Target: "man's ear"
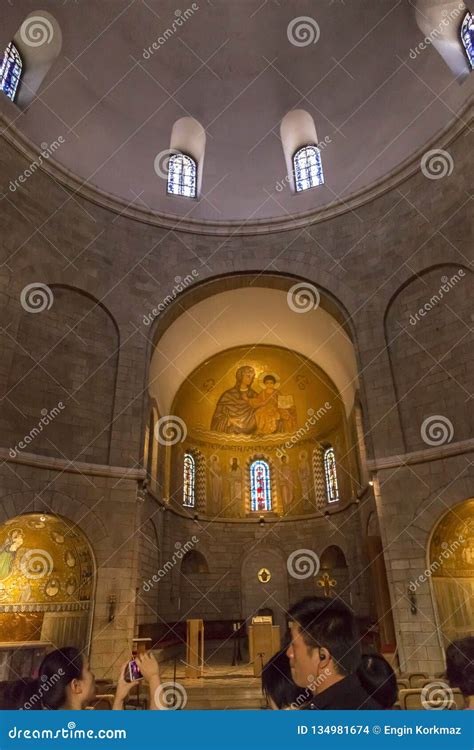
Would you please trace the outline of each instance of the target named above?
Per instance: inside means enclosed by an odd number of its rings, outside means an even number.
[[[329,666],[332,660],[332,657],[330,653],[327,648],[323,647],[319,647],[319,657],[320,663],[323,668]]]
[[[75,678],[71,681],[70,686],[71,690],[73,694],[80,694],[82,691],[81,681]]]

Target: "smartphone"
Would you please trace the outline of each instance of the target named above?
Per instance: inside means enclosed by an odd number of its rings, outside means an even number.
[[[131,660],[128,664],[125,673],[125,680],[128,682],[132,682],[143,679],[143,676],[135,660]]]

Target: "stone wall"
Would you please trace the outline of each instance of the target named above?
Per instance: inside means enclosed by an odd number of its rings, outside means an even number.
[[[0,224],[0,299],[2,328],[0,371],[3,458],[39,421],[42,409],[62,399],[66,387],[71,404],[27,452],[127,467],[140,467],[147,413],[147,375],[155,324],[144,323],[144,317],[172,291],[176,278],[198,270],[198,284],[224,276],[223,285],[232,286],[232,275],[259,272],[264,285],[268,273],[310,280],[348,319],[359,364],[361,400],[368,455],[373,470],[378,472],[377,504],[403,665],[435,671],[442,664],[430,593],[420,597],[418,615],[410,615],[397,587],[405,585],[407,572],[424,565],[428,532],[442,511],[442,503],[454,504],[474,494],[467,449],[456,444],[473,435],[467,386],[473,339],[467,327],[471,294],[472,221],[467,205],[472,175],[472,136],[465,132],[451,143],[444,143],[454,162],[452,173],[435,181],[420,172],[378,198],[343,215],[299,229],[271,234],[215,236],[172,231],[126,218],[74,195],[39,170],[12,194],[7,185],[28,167],[28,160],[4,140],[0,151],[1,199]],[[148,544],[139,570],[135,539],[136,482],[95,476],[89,469],[74,472],[9,462],[2,465],[1,501],[4,518],[29,508],[11,501],[14,493],[24,493],[40,506],[51,492],[62,499],[50,507],[82,525],[95,551],[99,572],[92,656],[97,673],[119,660],[129,645],[134,626],[134,590],[155,564]],[[309,523],[288,522],[275,526],[276,536],[251,524],[222,524],[199,532],[213,583],[226,574],[226,585],[216,606],[231,616],[239,615],[239,567],[244,551],[262,540],[285,556],[297,545],[320,552],[332,529],[323,519]],[[423,463],[404,465],[404,453],[424,447],[421,432],[424,419],[439,414],[453,426],[449,459],[428,453]],[[62,288],[46,315],[29,313],[21,304],[22,291],[32,283]],[[160,560],[166,560],[176,543],[194,534],[195,524],[177,517],[160,521],[157,538],[167,541]],[[438,288],[438,279],[463,267],[466,276],[414,326],[409,322],[412,311],[419,310]],[[352,576],[363,569],[359,524],[351,519],[347,558]],[[159,600],[164,619],[179,615],[176,581],[171,575]],[[115,590],[119,598],[115,623],[107,623],[107,597]],[[309,591],[310,583],[289,580],[290,601]],[[414,532],[415,514],[432,497],[434,506],[423,514],[423,532]],[[74,403],[75,385],[78,376],[93,378]],[[92,328],[75,325],[90,308]],[[380,468],[382,460],[402,456],[389,469]],[[31,373],[20,381],[32,355]],[[175,304],[185,310],[186,292]],[[360,608],[366,607],[365,592],[360,589]],[[207,616],[209,604],[204,599],[199,605]],[[81,457],[85,440],[92,446]],[[101,370],[94,376],[93,361]]]

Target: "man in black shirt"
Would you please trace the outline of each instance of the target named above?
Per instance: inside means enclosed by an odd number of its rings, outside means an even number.
[[[360,666],[361,654],[356,622],[352,611],[340,600],[315,597],[305,597],[290,609],[291,625],[291,643],[287,651],[293,680],[298,686],[308,688],[313,697],[302,707],[308,709],[380,709],[381,707],[366,691],[360,681],[357,672]]]

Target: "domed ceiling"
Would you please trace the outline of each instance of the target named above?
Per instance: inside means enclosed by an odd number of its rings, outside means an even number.
[[[131,205],[160,215],[220,224],[231,221],[251,223],[288,218],[329,206],[375,183],[415,153],[457,117],[473,88],[472,77],[460,85],[432,45],[414,57],[409,55],[423,37],[416,23],[413,4],[407,0],[379,0],[276,3],[272,0],[208,0],[179,8],[168,0],[83,0],[79,3],[44,0],[40,8],[53,14],[62,31],[62,50],[31,104],[21,112],[3,96],[0,110],[22,134],[38,145],[64,139],[53,159],[80,179]],[[197,201],[167,195],[165,180],[155,172],[156,156],[170,147],[171,130],[177,119],[191,115],[203,125],[207,139],[202,178],[202,195]],[[314,119],[319,142],[326,142],[322,153],[325,185],[295,196],[289,188],[279,129],[283,115],[295,108],[306,110]],[[39,9],[32,0],[18,0],[3,7],[1,40],[4,45],[14,36],[26,15]],[[298,33],[298,19],[309,17],[309,37]]]

